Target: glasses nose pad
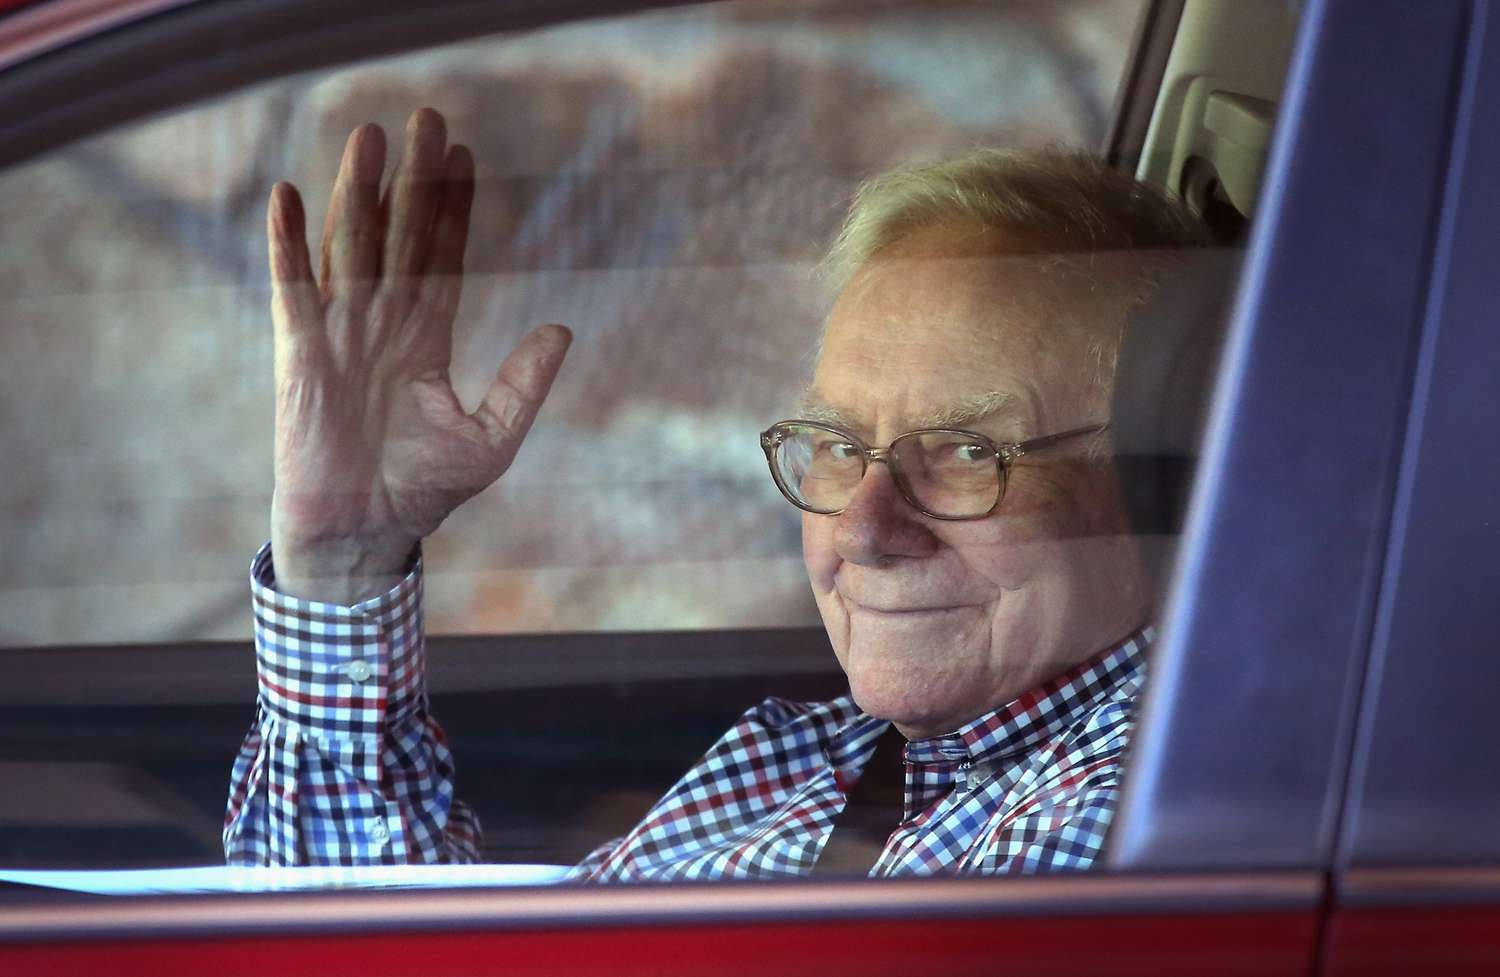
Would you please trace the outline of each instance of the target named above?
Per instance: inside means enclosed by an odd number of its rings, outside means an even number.
[[[907,505],[919,511],[924,511],[921,502],[916,498],[906,471],[894,452],[895,444],[878,450],[879,458],[871,458],[872,461],[878,460],[885,465],[893,489]]]
[[[847,512],[851,508],[865,509],[872,505],[899,506],[903,503],[911,505],[912,501],[906,488],[901,485],[895,468],[891,463],[886,449],[875,449],[870,452],[860,480],[853,488],[843,510]],[[876,465],[883,466],[883,473],[876,473]]]

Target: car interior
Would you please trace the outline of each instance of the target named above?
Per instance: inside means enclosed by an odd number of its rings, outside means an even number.
[[[486,858],[501,862],[571,863],[600,839],[621,833],[742,709],[771,694],[816,701],[841,692],[841,678],[819,626],[613,633],[433,636],[430,689],[463,771],[505,770],[505,778],[470,776],[464,793],[488,824]],[[1294,5],[1275,1],[1189,0],[1152,5],[1139,24],[1107,147],[1111,160],[1180,195],[1206,219],[1224,246],[1133,316],[1114,404],[1126,491],[1142,536],[1171,538],[1178,532],[1236,263],[1255,198],[1296,22]],[[218,860],[226,763],[248,720],[254,685],[250,654],[242,642],[197,641],[166,646],[102,644],[5,648],[10,674],[30,677],[9,687],[0,723],[5,781],[23,786],[0,799],[0,865],[19,868],[106,868],[207,864]],[[523,807],[506,802],[518,791],[531,799]],[[559,724],[559,713],[588,718]]]
[[[741,711],[769,695],[816,701],[842,692],[842,676],[804,599],[749,626],[618,627],[595,632],[521,628],[519,633],[435,633],[430,643],[430,692],[463,772],[463,793],[487,825],[487,860],[569,865],[601,839],[622,833]],[[1165,541],[1157,552],[1164,575],[1183,516],[1240,255],[1253,214],[1300,6],[1284,0],[1169,0],[1116,6],[1138,9],[1102,150],[1111,161],[1180,196],[1207,221],[1221,246],[1192,259],[1194,267],[1131,316],[1113,406],[1123,486],[1141,537]],[[69,641],[7,625],[0,656],[11,679],[0,685],[0,868],[102,869],[216,864],[229,762],[251,716],[256,686],[248,641],[187,629],[173,640]],[[0,21],[1,63],[18,81],[0,87],[3,159],[8,171],[37,172],[81,144],[68,166],[97,165],[108,131],[293,73],[387,55],[393,50],[509,31],[524,39],[534,19],[627,18],[636,4],[576,4],[552,13],[439,5],[420,29],[402,4],[378,4],[359,30],[331,30],[335,12],[274,10],[250,20],[247,4],[204,3],[139,17],[122,8],[115,23],[71,21],[43,4],[15,9]],[[195,54],[191,42],[237,22],[247,25],[233,51]],[[174,72],[138,72],[165,44],[187,51]],[[48,110],[11,113],[51,83]],[[128,206],[146,206],[142,182],[117,189]],[[17,501],[7,516],[18,539],[28,511]],[[304,87],[275,97],[326,97],[327,91]],[[247,178],[264,182],[279,163],[273,158]],[[10,607],[25,599],[24,585],[13,580]],[[782,558],[796,540],[778,529]],[[225,558],[247,563],[249,555],[227,546]],[[1036,5],[1019,4],[1024,23]]]
[[[723,2],[430,0],[0,0],[0,675],[0,973],[332,974],[867,975],[1030,973],[1476,975],[1496,973],[1500,870],[1492,712],[1500,456],[1481,450],[1500,420],[1493,264],[1500,235],[1500,21],[1490,0],[736,0]],[[1110,459],[1138,546],[1157,582],[1155,636],[1107,837],[1090,871],[965,877],[819,878],[735,884],[552,885],[587,851],[628,829],[737,716],[769,695],[815,702],[847,689],[808,586],[796,500],[770,480],[755,433],[796,414],[833,296],[823,254],[860,179],[912,162],[952,158],[978,147],[1079,147],[1187,202],[1213,244],[1148,256],[1149,285],[1127,313],[1110,402]],[[298,185],[316,229],[349,131],[370,120],[394,133],[417,105],[437,107],[479,163],[451,378],[459,400],[476,399],[527,325],[564,321],[579,339],[515,467],[423,541],[428,693],[458,764],[457,791],[484,823],[484,866],[397,866],[390,872],[225,867],[221,838],[230,765],[257,707],[246,567],[267,536],[274,420],[265,198],[278,179]]]

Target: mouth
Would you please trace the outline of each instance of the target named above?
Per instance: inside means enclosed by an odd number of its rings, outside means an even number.
[[[938,616],[950,614],[967,609],[971,605],[955,605],[899,608],[893,607],[875,607],[850,601],[850,610],[879,618],[906,619],[928,616]]]

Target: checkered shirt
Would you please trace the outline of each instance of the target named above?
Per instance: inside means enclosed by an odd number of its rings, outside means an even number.
[[[338,864],[475,861],[480,827],[471,811],[453,798],[453,765],[440,728],[428,715],[423,679],[420,564],[390,593],[349,608],[303,601],[275,592],[268,547],[251,566],[260,690],[258,714],[234,766],[224,837],[228,861],[239,864]],[[871,870],[871,876],[1025,873],[1088,868],[1099,854],[1118,798],[1120,770],[1152,633],[1149,628],[950,734],[906,744],[904,816]],[[864,714],[847,695],[821,704],[771,698],[746,713],[653,807],[631,832],[594,850],[569,876],[578,881],[750,878],[809,874],[853,784],[889,723]]]
[[[389,593],[350,607],[306,601],[276,592],[268,544],[252,561],[252,594],[259,689],[256,718],[235,760],[223,837],[230,864],[275,865],[342,865],[465,862],[476,860],[480,831],[475,815],[453,796],[454,764],[440,727],[428,716],[419,564]]]

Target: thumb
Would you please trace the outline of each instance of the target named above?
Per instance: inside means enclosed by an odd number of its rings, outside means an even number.
[[[531,426],[559,370],[572,340],[572,333],[564,326],[553,324],[542,326],[528,333],[507,356],[481,403],[472,415],[485,432],[496,455],[495,461],[502,472],[510,463]]]

